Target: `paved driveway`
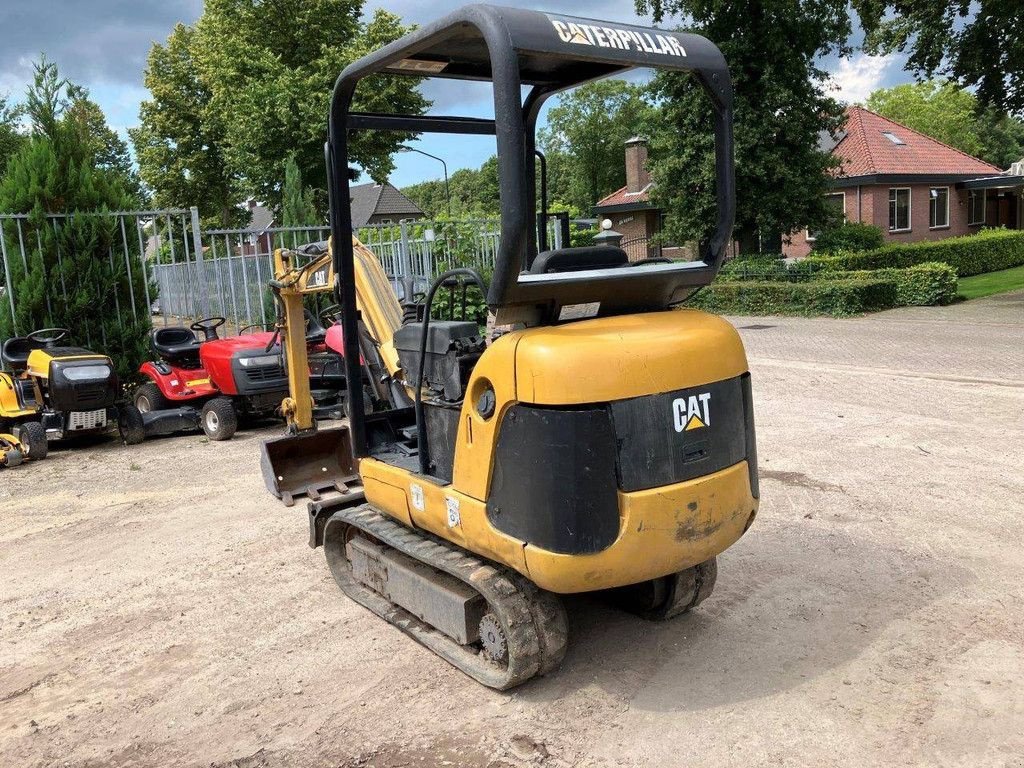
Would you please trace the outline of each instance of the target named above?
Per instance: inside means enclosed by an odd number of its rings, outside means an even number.
[[[762,511],[749,533],[720,559],[719,587],[698,612],[653,626],[587,598],[569,599],[571,646],[561,671],[506,695],[483,689],[337,592],[319,553],[307,549],[305,512],[276,505],[263,491],[252,432],[220,445],[189,437],[149,442],[131,451],[109,445],[55,454],[44,464],[3,473],[0,495],[0,766],[194,766],[232,768],[295,766],[761,766],[1021,766],[1024,749],[1024,322],[1020,294],[941,309],[895,311],[861,319],[736,318],[752,361],[761,465]]]

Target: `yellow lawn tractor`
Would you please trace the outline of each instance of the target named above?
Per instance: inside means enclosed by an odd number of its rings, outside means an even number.
[[[520,9],[472,4],[351,63],[335,82],[327,148],[333,267],[348,380],[359,380],[361,350],[377,349],[389,381],[401,382],[414,404],[366,414],[362,387],[347,387],[348,428],[317,432],[307,415],[263,454],[269,489],[293,494],[312,478],[335,481],[340,494],[309,504],[311,546],[323,547],[334,578],[345,593],[488,687],[506,689],[557,668],[566,650],[567,626],[560,595],[606,591],[649,620],[666,619],[697,607],[714,589],[718,556],[744,534],[756,518],[759,497],[750,374],[740,337],[727,320],[678,306],[715,277],[725,257],[735,214],[731,79],[719,48],[700,36]],[[717,218],[695,261],[647,260],[634,264],[617,246],[548,249],[534,155],[537,121],[546,100],[562,90],[641,67],[691,72],[713,105]],[[349,139],[359,131],[488,135],[496,137],[502,233],[489,286],[470,268],[440,274],[425,293],[422,312],[395,314],[395,298],[370,290],[363,265],[368,253],[353,237],[350,205]],[[381,74],[491,82],[495,119],[353,112],[353,96]],[[512,330],[490,342],[474,320],[434,319],[434,296],[454,279],[478,285],[497,324]],[[300,304],[285,317],[288,365],[304,353]],[[308,376],[291,381],[293,402],[307,401]]]
[[[67,329],[50,328],[34,331],[26,336],[8,338],[0,348],[0,360],[4,368],[0,375],[0,427],[18,437],[25,450],[25,458],[45,458],[50,440],[61,440],[78,436],[104,433],[116,427],[127,444],[141,443],[145,436],[141,413],[132,405],[123,404],[119,381],[110,358],[81,348],[60,344],[70,335]]]

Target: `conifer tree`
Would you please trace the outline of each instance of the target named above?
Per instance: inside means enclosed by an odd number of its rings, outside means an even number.
[[[35,66],[35,79],[26,96],[25,111],[31,122],[30,139],[11,158],[0,184],[0,211],[28,215],[20,230],[9,220],[3,231],[6,244],[23,242],[27,253],[24,264],[17,255],[18,249],[7,248],[10,286],[16,309],[13,319],[9,311],[0,311],[0,334],[3,338],[45,327],[68,328],[71,342],[111,356],[123,381],[130,381],[147,352],[147,335],[150,323],[137,240],[129,237],[126,251],[117,217],[109,215],[112,211],[131,209],[136,201],[120,172],[97,157],[102,145],[95,133],[95,112],[79,108],[88,94],[60,76],[56,66],[44,59]]]

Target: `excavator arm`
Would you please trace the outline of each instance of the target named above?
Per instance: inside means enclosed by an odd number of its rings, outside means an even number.
[[[333,292],[336,281],[330,240],[326,250],[311,254],[287,249],[277,249],[274,254],[274,277],[269,284],[280,302],[277,328],[285,355],[290,391],[282,402],[282,411],[288,426],[288,436],[264,441],[262,467],[267,487],[290,505],[296,495],[305,494],[316,501],[320,491],[331,488],[359,495],[351,486],[359,481],[346,427],[318,431],[313,415],[313,403],[306,335],[305,296]],[[374,253],[354,238],[356,303],[360,315],[361,351],[376,391],[393,405],[410,403],[393,337],[402,322],[402,310],[383,267]],[[361,386],[361,382],[348,382],[347,386]]]
[[[281,309],[278,328],[286,358],[289,380],[289,396],[282,402],[282,410],[292,434],[314,429],[305,322],[304,296],[334,291],[335,278],[331,246],[326,251],[303,264],[299,263],[303,253],[286,249],[277,249],[274,254],[274,279],[269,283],[280,301]],[[394,379],[401,379],[402,371],[392,339],[395,331],[402,325],[402,311],[386,273],[376,255],[353,237],[357,304],[367,340],[374,348],[374,364],[382,369],[382,373]],[[363,357],[370,358],[370,350],[366,349]]]

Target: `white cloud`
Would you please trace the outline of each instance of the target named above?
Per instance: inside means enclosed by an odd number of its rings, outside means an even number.
[[[875,56],[859,54],[851,58],[843,58],[839,60],[837,70],[831,74],[832,80],[832,90],[836,98],[847,103],[853,103],[865,101],[870,93],[882,86],[887,77],[889,68],[898,64],[898,56],[894,54]]]

